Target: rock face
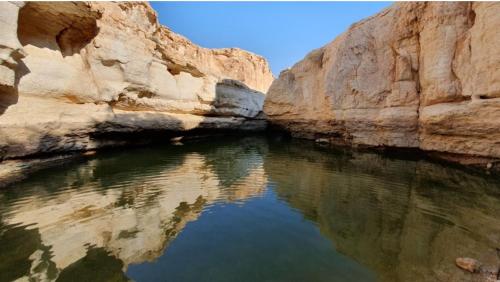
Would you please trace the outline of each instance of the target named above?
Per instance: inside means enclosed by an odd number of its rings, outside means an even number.
[[[0,159],[44,152],[90,149],[110,144],[95,136],[106,134],[135,132],[147,130],[162,131],[186,131],[194,129],[216,129],[260,130],[266,126],[261,116],[264,94],[273,80],[266,59],[236,48],[211,50],[197,46],[158,23],[155,13],[147,3],[106,3],[4,2],[0,4],[0,145]]]
[[[351,26],[349,30],[324,47],[313,51],[290,69],[283,71],[270,88],[265,101],[264,110],[271,122],[292,132],[295,136],[318,139],[328,138],[330,142],[354,145],[408,147],[434,151],[500,158],[500,47],[500,34],[497,29],[500,22],[500,3],[469,3],[463,2],[421,3],[397,3],[378,14]]]

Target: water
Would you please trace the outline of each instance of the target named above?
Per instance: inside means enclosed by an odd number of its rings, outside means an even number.
[[[263,137],[191,142],[184,145],[133,149],[100,153],[94,158],[40,171],[23,181],[0,190],[0,281],[26,280],[91,281],[434,281],[469,281],[475,275],[465,273],[454,265],[454,258],[468,256],[493,265],[499,262],[496,248],[500,248],[500,182],[498,177],[437,164],[409,156],[385,156],[373,153],[358,153],[321,148],[307,142],[269,141]]]

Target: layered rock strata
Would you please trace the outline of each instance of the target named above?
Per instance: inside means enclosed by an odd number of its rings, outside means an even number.
[[[236,48],[210,50],[196,45],[159,24],[155,13],[147,3],[61,2],[2,2],[0,6],[0,145],[0,159],[46,152],[93,149],[111,143],[95,136],[106,134],[143,132],[147,130],[181,132],[197,129],[220,130],[262,130],[266,125],[261,116],[264,94],[274,79],[264,58]]]
[[[419,148],[424,150],[472,155],[484,157],[500,158],[500,47],[500,34],[497,29],[500,22],[500,4],[492,2],[430,2],[407,2],[395,4],[376,15],[353,25],[348,30],[326,46],[313,51],[291,68],[282,72],[269,89],[264,106],[264,111],[272,123],[291,131],[294,136],[326,140],[333,143],[360,145]]]

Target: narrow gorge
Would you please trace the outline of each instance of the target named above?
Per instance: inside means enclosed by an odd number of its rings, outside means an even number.
[[[296,281],[326,282],[405,281],[477,281],[500,282],[500,47],[500,2],[399,2],[395,3],[253,2],[154,3],[142,2],[11,2],[0,2],[0,281],[138,281],[215,282]],[[233,36],[237,46],[264,52],[265,57],[237,48],[209,49],[230,41],[209,41]],[[272,72],[301,57],[307,56],[275,77]],[[332,41],[310,52],[312,44]],[[343,27],[376,12],[340,33]],[[188,35],[192,41],[172,31]]]
[[[266,129],[268,120],[271,129],[284,129],[296,137],[306,138],[336,145],[413,148],[439,153],[438,156],[468,164],[479,164],[492,168],[500,157],[500,37],[496,31],[500,18],[500,3],[434,3],[418,2],[396,3],[378,14],[355,24],[329,44],[313,51],[291,68],[283,71],[275,82],[267,61],[262,57],[236,48],[208,49],[200,47],[158,23],[155,11],[146,3],[103,3],[3,2],[1,14],[2,22],[0,42],[0,159],[29,156],[42,153],[89,150],[105,146],[125,144],[132,139],[145,139],[155,134],[167,137],[203,131],[210,134],[226,131],[261,131]]]

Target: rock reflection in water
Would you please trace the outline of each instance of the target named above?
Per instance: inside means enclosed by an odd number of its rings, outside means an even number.
[[[152,261],[163,253],[171,240],[192,220],[196,220],[202,210],[215,202],[242,200],[260,195],[264,191],[267,180],[263,170],[261,157],[253,152],[237,156],[224,154],[212,156],[209,151],[205,157],[196,152],[174,153],[170,150],[164,153],[142,150],[146,158],[139,152],[95,159],[81,165],[73,165],[70,169],[58,172],[50,169],[50,178],[44,175],[45,171],[34,176],[32,180],[23,182],[3,192],[1,213],[2,227],[0,235],[0,257],[9,258],[0,262],[0,281],[8,281],[19,277],[34,279],[51,280],[61,274],[59,278],[72,277],[63,273],[87,270],[87,276],[95,274],[96,270],[81,268],[90,261],[100,259],[104,262],[118,260],[114,267],[103,267],[104,274],[113,269],[123,271],[131,264]],[[223,175],[238,175],[229,184],[219,178],[216,171],[222,169],[212,166],[218,162],[217,157],[231,158],[233,166],[227,167]],[[10,242],[13,238],[30,237],[29,250],[19,253],[17,249],[10,251],[3,248],[20,242]],[[16,268],[21,261],[25,265],[22,271],[2,277]],[[109,275],[100,276],[105,281],[111,279]],[[232,150],[231,154],[239,154],[238,150]],[[9,235],[12,231],[20,234]],[[113,272],[115,278],[121,276]]]
[[[496,248],[500,247],[500,183],[498,178],[474,174],[424,161],[394,159],[371,153],[343,154],[333,154],[324,150],[305,149],[303,144],[299,147],[290,145],[273,151],[265,158],[265,169],[271,180],[277,183],[277,194],[309,219],[317,222],[322,234],[333,242],[337,250],[375,271],[379,281],[469,281],[483,278],[458,270],[454,263],[457,257],[473,257],[490,266],[500,267],[500,260]]]
[[[195,267],[218,281],[231,281],[240,269],[255,272],[253,276],[242,276],[240,280],[249,281],[259,278],[285,281],[293,277],[307,277],[313,281],[364,281],[376,278],[381,281],[471,281],[478,278],[455,267],[455,257],[471,256],[488,265],[499,266],[500,262],[495,248],[500,247],[500,185],[498,177],[469,172],[421,160],[394,158],[372,153],[339,152],[320,148],[306,142],[277,142],[259,138],[246,138],[220,142],[199,142],[187,145],[102,153],[88,161],[40,171],[24,181],[0,191],[0,281],[25,280],[51,280],[115,281],[128,280],[130,267],[137,276],[143,265],[165,278],[196,277],[166,272],[163,257],[169,256],[169,247],[184,229],[186,238],[196,239],[196,246],[204,250],[185,252],[186,241],[169,258],[178,261],[188,260],[193,265],[168,271],[188,271]],[[250,203],[254,206],[230,217],[214,207],[226,203],[236,203],[243,206]],[[227,249],[242,257],[236,267],[222,264],[215,256],[223,254]],[[186,226],[200,221],[200,215],[214,212],[222,215],[205,217],[203,226],[191,229]],[[246,237],[231,228],[246,229]],[[225,234],[219,241],[214,233]],[[212,246],[202,246],[212,239]],[[224,224],[209,220],[225,220]],[[257,255],[262,258],[248,258]]]

